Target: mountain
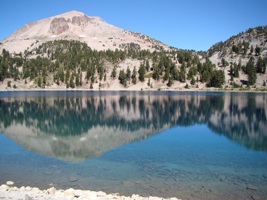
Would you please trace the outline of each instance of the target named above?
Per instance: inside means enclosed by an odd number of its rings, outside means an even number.
[[[162,43],[143,34],[136,33],[119,28],[109,24],[99,17],[94,17],[88,16],[83,13],[75,11],[71,11],[66,13],[27,24],[13,34],[9,37],[2,41],[2,45],[0,50],[4,48],[10,52],[24,52],[24,50],[31,50],[37,47],[41,44],[48,41],[64,39],[65,40],[77,40],[85,43],[93,49],[100,50],[106,50],[108,49],[113,50],[118,49],[125,50],[132,42],[140,47],[140,49],[146,49],[152,51],[159,49],[165,50],[169,50],[170,47]]]
[[[215,90],[255,90],[266,91],[267,76],[266,72],[267,60],[267,27],[250,28],[247,32],[233,36],[224,42],[220,42],[214,45],[206,52],[199,52],[172,48],[160,42],[145,35],[124,30],[109,24],[98,17],[91,17],[76,11],[72,11],[67,13],[27,24],[0,43],[0,90],[25,89],[52,89],[57,90],[61,89],[126,90]]]
[[[266,73],[267,53],[267,26],[258,26],[260,27],[250,28],[245,32],[243,32],[231,37],[227,40],[223,42],[219,42],[214,45],[208,50],[207,54],[211,61],[216,64],[218,68],[223,68],[225,72],[226,79],[226,83],[235,82],[235,84],[242,85],[247,81],[247,75],[246,70],[241,70],[242,68],[244,69],[250,60],[251,60],[256,69],[257,75],[257,79],[256,84],[259,85],[266,83],[267,79]],[[239,72],[237,76],[234,71],[234,68],[238,69]]]
[[[246,58],[250,55],[251,56],[257,56],[261,55],[266,58],[267,52],[267,26],[258,26],[260,27],[252,28],[249,29],[245,32],[243,32],[231,37],[227,40],[224,42],[219,42],[212,46],[208,51],[209,58],[210,57],[226,58],[230,60],[230,56],[231,57],[231,61],[238,62],[240,58]]]

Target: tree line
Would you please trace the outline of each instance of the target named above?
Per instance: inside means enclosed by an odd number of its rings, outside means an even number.
[[[12,54],[4,49],[0,56],[0,81],[2,82],[8,78],[15,80],[25,80],[25,84],[29,81],[33,81],[38,87],[43,88],[50,84],[65,84],[67,88],[71,88],[80,87],[84,81],[90,85],[90,88],[93,88],[93,84],[97,82],[100,84],[107,80],[108,70],[111,70],[111,76],[114,80],[117,79],[120,83],[126,87],[130,84],[135,84],[139,81],[143,82],[147,80],[148,85],[152,87],[150,80],[163,81],[169,87],[173,85],[176,80],[183,83],[189,81],[191,85],[197,85],[197,82],[206,83],[208,87],[222,87],[225,81],[224,72],[221,70],[217,70],[215,65],[206,57],[205,62],[201,62],[197,53],[193,51],[182,50],[162,51],[157,51],[151,52],[147,50],[141,50],[133,44],[128,44],[129,48],[123,51],[117,49],[114,51],[110,50],[100,51],[93,50],[86,44],[78,41],[60,40],[45,42],[31,51],[25,50],[24,53]],[[118,65],[127,58],[136,59],[140,61],[140,65],[135,67],[131,70],[128,66],[126,70],[119,70]],[[259,59],[256,67],[254,67],[258,73],[265,73],[266,67],[266,60]],[[85,79],[82,75],[83,71],[85,74]],[[250,68],[247,67],[248,74]]]

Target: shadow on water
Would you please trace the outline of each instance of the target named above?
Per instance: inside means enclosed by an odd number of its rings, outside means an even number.
[[[72,161],[78,161],[90,157],[97,157],[110,150],[131,142],[143,140],[168,128],[179,126],[191,126],[197,124],[205,124],[214,132],[225,136],[249,148],[257,150],[267,151],[267,94],[243,93],[239,94],[235,93],[161,93],[153,92],[147,93],[127,92],[25,92],[0,94],[0,128],[1,132],[26,148],[30,150],[51,156]]]

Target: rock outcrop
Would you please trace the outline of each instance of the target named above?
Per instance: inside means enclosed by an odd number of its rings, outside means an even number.
[[[68,21],[67,23],[66,19],[62,18],[54,18],[51,23],[50,26],[50,30],[53,34],[58,35],[68,30],[69,28]]]

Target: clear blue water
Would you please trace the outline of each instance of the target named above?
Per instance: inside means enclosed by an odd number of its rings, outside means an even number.
[[[27,185],[39,187],[45,189],[51,186],[58,188],[77,188],[93,190],[100,190],[110,193],[117,192],[124,195],[139,194],[145,196],[177,197],[184,199],[267,199],[267,94],[241,93],[209,93],[159,92],[147,93],[125,92],[17,92],[13,93],[1,92],[0,97],[0,184],[10,180],[14,181],[17,186]]]

